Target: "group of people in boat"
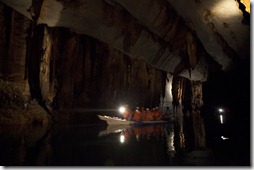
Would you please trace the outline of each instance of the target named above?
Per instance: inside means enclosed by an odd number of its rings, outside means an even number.
[[[141,121],[148,121],[161,120],[162,118],[162,113],[159,109],[158,107],[152,108],[152,109],[141,107],[136,107],[135,111],[134,112],[128,107],[130,106],[126,106],[126,109],[124,113],[123,114],[123,118],[128,120]]]

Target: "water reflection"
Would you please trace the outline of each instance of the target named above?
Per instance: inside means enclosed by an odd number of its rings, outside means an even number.
[[[0,161],[1,165],[42,165],[49,164],[50,158],[52,153],[52,149],[50,140],[51,140],[50,136],[51,126],[43,125],[45,126],[34,126],[30,126],[10,127],[2,126],[0,132],[1,136],[0,145],[1,149],[1,153]]]
[[[167,126],[169,127],[167,129],[165,125],[164,130],[164,132],[166,137],[167,145],[167,152],[169,156],[169,161],[172,162],[174,157],[175,157],[175,153],[174,138],[174,126],[175,125],[171,124]]]
[[[109,125],[106,130],[103,130],[99,132],[98,136],[101,137],[109,134],[118,133],[120,134],[120,139],[121,143],[124,143],[125,140],[129,140],[131,138],[136,139],[136,141],[145,140],[149,140],[152,138],[156,139],[157,140],[162,140],[160,139],[164,136],[163,131],[163,129],[164,125],[162,124],[152,125],[139,126],[135,126]]]
[[[139,126],[102,126],[70,125],[36,126],[8,127],[2,127],[0,133],[1,138],[0,143],[0,148],[2,153],[0,157],[0,161],[1,165],[44,165],[71,166],[75,165],[80,166],[103,166],[107,165],[126,166],[175,166],[198,165],[217,165],[215,161],[213,153],[210,149],[206,147],[206,138],[203,119],[199,116],[188,116],[177,114],[174,121],[167,124],[163,124]]]
[[[181,114],[178,116],[179,136],[179,140],[180,147],[182,151],[186,151],[183,154],[183,163],[189,165],[203,165],[201,166],[215,165],[214,159],[214,155],[210,149],[206,147],[206,143],[205,130],[204,121],[202,117],[198,114],[194,114],[191,116],[185,116]],[[189,145],[185,147],[185,143]],[[185,136],[186,133],[186,138]]]
[[[131,128],[131,125],[109,125],[111,126],[107,126],[107,128],[103,130],[102,130],[99,132],[98,137],[106,136],[106,135],[114,133],[120,133],[124,131],[125,129],[130,128]]]
[[[125,127],[121,126],[108,126],[106,130],[101,131],[99,137],[102,134],[119,133],[119,143],[128,143],[129,140],[134,139],[138,142],[152,140],[163,141],[166,147],[164,152],[167,154],[167,165],[200,165],[204,166],[209,165],[214,165],[214,157],[212,151],[206,147],[205,136],[205,128],[203,119],[199,116],[185,116],[182,114],[177,114],[175,118],[175,122],[166,124],[134,127],[130,126]]]

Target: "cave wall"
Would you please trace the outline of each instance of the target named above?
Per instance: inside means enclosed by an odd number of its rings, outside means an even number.
[[[91,107],[114,108],[121,104],[128,104],[133,107],[142,105],[146,107],[151,107],[158,106],[160,101],[160,96],[164,94],[164,85],[166,73],[146,64],[144,60],[127,55],[117,50],[111,46],[89,36],[76,34],[65,28],[50,28],[43,24],[37,25],[14,10],[4,5],[1,5],[1,16],[0,21],[1,27],[0,31],[2,39],[0,49],[1,53],[0,60],[0,68],[1,78],[7,81],[11,81],[18,84],[21,92],[24,103],[30,104],[32,100],[37,100],[39,104],[54,110],[60,110]]]
[[[25,18],[14,10],[0,3],[0,65],[0,77],[1,81],[0,96],[0,108],[24,109],[24,102],[29,93],[28,83],[25,71],[26,71],[26,49],[27,47],[26,42],[28,33],[27,32],[30,26],[31,21]]]
[[[29,45],[28,41],[31,34],[32,22],[14,10],[0,3],[0,72],[0,125],[11,124],[44,124],[49,122],[50,118],[46,111],[39,105],[37,101],[31,99],[30,90],[29,80],[28,75],[28,61],[27,51],[29,51]]]
[[[0,31],[1,35],[0,48],[0,77],[5,80],[14,81],[22,86],[22,90],[26,91],[24,87],[25,87],[27,81],[26,72],[26,55],[27,45],[26,41],[29,34],[28,32],[30,27],[31,21],[10,8],[4,5],[0,4]]]
[[[51,53],[49,66],[48,67],[51,78],[49,87],[53,89],[51,95],[46,96],[49,91],[45,90],[45,94],[43,100],[48,100],[48,97],[53,98],[55,95],[54,107],[61,109],[75,107],[81,108],[86,107],[100,107],[104,108],[111,107],[115,107],[121,104],[128,104],[133,107],[137,105],[143,105],[148,107],[158,105],[159,101],[160,95],[164,93],[164,87],[163,83],[165,78],[165,73],[146,64],[144,60],[132,58],[115,49],[108,45],[88,36],[75,34],[66,29],[60,28],[48,28],[45,26],[41,25],[38,27],[43,27],[50,34],[45,34],[45,36],[50,36],[53,43],[48,43],[48,45],[52,44],[52,46],[47,48]],[[50,54],[47,50],[44,54]],[[41,78],[39,82],[45,82]]]
[[[143,58],[128,55],[116,49],[110,45],[100,41],[90,36],[77,34],[66,28],[56,27],[49,27],[44,24],[35,25],[32,21],[15,11],[5,5],[1,5],[0,30],[2,40],[0,46],[0,73],[2,82],[7,82],[11,81],[18,90],[20,92],[16,95],[22,109],[32,108],[30,106],[36,103],[49,113],[56,111],[67,111],[70,109],[95,108],[115,108],[122,104],[128,104],[133,108],[137,106],[151,107],[160,106],[160,98],[165,96],[165,90],[166,73],[147,64]],[[174,74],[172,84],[172,89],[173,105],[179,105],[183,106],[184,110],[189,110],[191,114],[195,114],[196,102],[202,103],[202,83],[198,81],[192,81]],[[15,104],[15,100],[11,97],[14,90],[0,100],[11,101]],[[0,88],[7,87],[6,84]]]

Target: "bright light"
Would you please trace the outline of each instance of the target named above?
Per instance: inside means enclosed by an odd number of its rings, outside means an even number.
[[[124,135],[122,133],[120,136],[120,142],[123,143],[124,143],[125,139]]]
[[[119,109],[119,110],[120,113],[124,113],[126,109],[124,108],[126,107],[121,106]]]
[[[224,112],[224,110],[220,108],[219,107],[219,111],[220,113]]]
[[[222,125],[223,123],[223,115],[220,115],[220,121]]]
[[[227,137],[222,136],[220,137],[224,140],[230,139]]]
[[[240,11],[239,13],[239,6],[238,8],[239,4],[235,1],[225,0],[218,0],[220,1],[216,1],[215,5],[211,8],[211,11],[210,9],[212,15],[215,16],[216,16],[222,20],[223,19],[234,18],[238,15],[239,15]]]

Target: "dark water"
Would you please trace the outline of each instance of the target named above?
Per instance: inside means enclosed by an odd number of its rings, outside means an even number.
[[[246,166],[250,165],[250,160],[249,153],[235,153],[241,151],[241,144],[233,141],[227,133],[223,135],[230,138],[224,141],[221,137],[224,133],[223,128],[219,124],[209,129],[205,126],[203,117],[197,117],[191,120],[188,116],[178,116],[175,121],[160,125],[138,126],[133,127],[129,126],[105,126],[105,124],[88,125],[82,124],[75,124],[61,125],[57,124],[45,126],[1,127],[0,134],[0,147],[1,153],[0,160],[0,164],[4,166],[37,166],[41,165],[52,166],[236,166]]]

